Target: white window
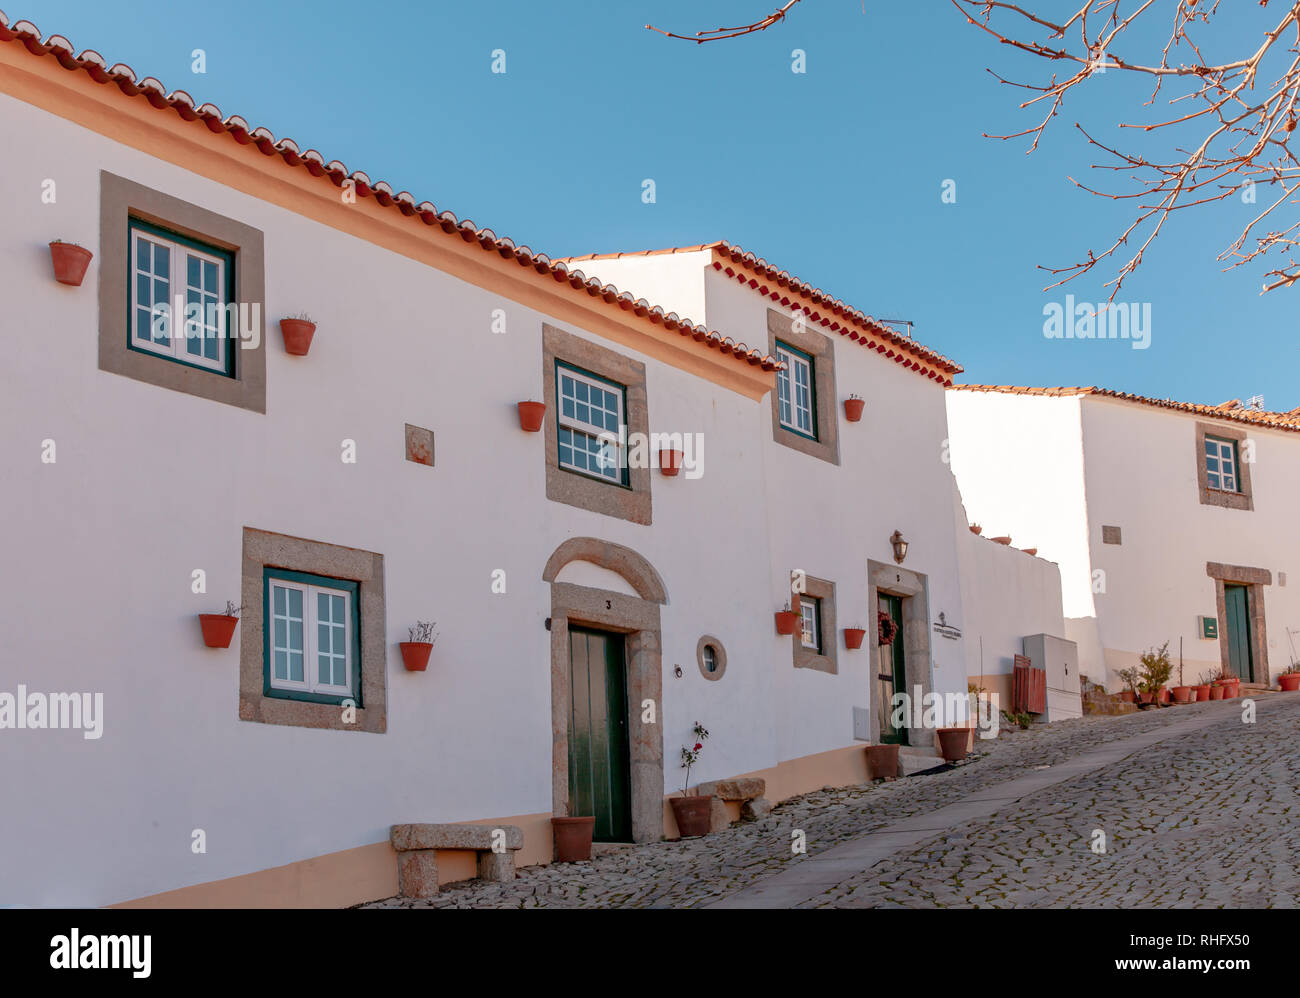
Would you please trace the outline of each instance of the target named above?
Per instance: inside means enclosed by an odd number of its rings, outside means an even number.
[[[1236,465],[1236,449],[1233,441],[1207,436],[1205,440],[1207,484],[1209,488],[1231,492],[1239,492]]]
[[[801,625],[801,642],[803,647],[817,651],[821,649],[820,628],[820,600],[803,596],[800,603]]]
[[[186,363],[226,373],[228,369],[226,322],[228,263],[222,256],[185,245],[133,224],[131,230],[131,279],[130,283],[131,345]]]
[[[624,484],[625,460],[621,431],[625,424],[624,388],[562,365],[557,365],[557,395],[559,399],[558,459],[560,467],[612,482]]]
[[[781,425],[798,433],[811,437],[815,436],[814,425],[814,390],[812,376],[812,361],[809,355],[778,342],[776,346],[777,359],[788,365],[785,370],[778,371],[777,383],[778,393],[779,421]]]
[[[356,667],[353,649],[352,592],[271,577],[267,583],[270,587],[270,628],[267,638],[270,648],[269,682],[273,689],[346,697],[353,693],[353,671]]]

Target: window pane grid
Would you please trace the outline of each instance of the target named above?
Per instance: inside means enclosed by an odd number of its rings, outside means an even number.
[[[559,400],[558,462],[561,467],[616,483],[623,482],[624,456],[620,432],[625,427],[623,387],[603,383],[564,367],[557,367],[557,393]]]
[[[778,391],[778,417],[781,425],[809,436],[813,434],[814,395],[810,360],[806,356],[778,344],[777,351],[778,358],[788,366],[778,373],[777,383]]]
[[[1207,486],[1214,489],[1233,492],[1238,491],[1235,444],[1230,441],[1207,437],[1205,442]]]
[[[801,643],[805,648],[820,650],[820,636],[819,605],[818,601],[805,598],[800,602],[801,626]]]
[[[133,228],[133,279],[130,285],[130,313],[133,318],[131,338],[135,346],[224,373],[226,369],[226,260]],[[173,295],[181,295],[181,313],[174,314],[177,304]],[[191,318],[193,306],[200,311]]]
[[[271,578],[271,666],[270,683],[272,687],[313,693],[344,694],[351,692],[351,671],[352,667],[350,602],[352,596],[347,592]]]

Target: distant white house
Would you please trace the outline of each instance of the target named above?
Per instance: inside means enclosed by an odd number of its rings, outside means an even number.
[[[1114,690],[1119,688],[1118,670],[1136,665],[1142,652],[1166,643],[1187,684],[1225,669],[1247,682],[1268,684],[1296,658],[1300,632],[1300,591],[1287,584],[1300,548],[1294,501],[1300,492],[1300,409],[1282,413],[1245,408],[1238,400],[1215,406],[1161,400],[1101,389],[956,385],[947,393],[952,464],[969,515],[989,535],[1007,535],[1059,564],[1067,635],[1078,643],[1082,673]]]

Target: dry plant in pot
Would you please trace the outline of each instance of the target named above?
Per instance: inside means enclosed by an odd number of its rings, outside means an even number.
[[[686,771],[681,796],[669,798],[681,838],[703,836],[710,831],[712,795],[688,795],[691,769],[697,761],[704,742],[710,734],[697,720],[692,729],[695,740],[692,748],[682,747],[681,766]]]
[[[422,672],[426,670],[432,649],[437,637],[435,622],[418,621],[416,626],[408,628],[409,641],[399,643],[406,671],[417,671]]]
[[[227,601],[225,611],[221,613],[209,614],[198,614],[205,646],[212,648],[229,648],[241,612],[245,609],[242,605],[238,606],[231,601]]]

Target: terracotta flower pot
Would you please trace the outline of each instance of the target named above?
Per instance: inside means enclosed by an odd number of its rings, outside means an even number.
[[[425,671],[427,667],[433,645],[431,642],[411,642],[399,642],[405,668],[409,671]]]
[[[1118,694],[1123,702],[1132,703],[1136,703],[1136,693],[1132,690],[1127,689],[1122,691]]]
[[[977,535],[982,535],[982,525],[968,525],[971,532]]]
[[[783,610],[775,612],[775,620],[777,633],[783,635],[790,635],[794,633],[796,623],[797,623],[799,616],[796,612]]]
[[[677,476],[682,466],[683,452],[679,450],[660,450],[659,456],[660,471],[664,476],[671,477]]]
[[[238,617],[221,614],[199,614],[199,618],[203,637],[206,646],[213,648],[229,648],[238,621]]]
[[[1214,683],[1211,688],[1209,698],[1212,701],[1217,701],[1225,698],[1225,692],[1224,687],[1220,684]]]
[[[898,766],[899,746],[895,744],[880,744],[866,746],[868,779],[893,779],[899,777]]]
[[[971,729],[963,726],[955,727],[938,728],[938,736],[940,753],[946,762],[955,762],[964,759],[968,751]]]
[[[1300,691],[1300,673],[1283,673],[1278,678],[1280,690],[1289,692]]]
[[[55,278],[58,283],[73,286],[80,286],[93,255],[91,251],[73,244],[56,241],[49,243]]]
[[[1010,545],[1012,538],[1009,536],[1002,536],[991,538],[994,542],[1006,546]]]
[[[1157,691],[1157,702],[1162,705],[1167,705],[1170,701],[1170,692],[1167,686],[1161,686]]]
[[[852,398],[845,400],[844,405],[846,420],[852,422],[860,421],[862,416],[865,405],[865,400]]]
[[[1171,689],[1172,701],[1181,704],[1191,702],[1193,694],[1193,689],[1189,686],[1177,686]]]
[[[711,796],[690,796],[684,797],[676,796],[669,799],[681,838],[703,836],[709,832],[711,815]]]
[[[590,860],[595,817],[552,817],[556,861],[570,863]]]
[[[1195,700],[1199,702],[1209,701],[1210,697],[1211,688],[1210,684],[1199,684],[1194,687],[1195,691]]]
[[[280,319],[280,326],[286,352],[290,355],[301,356],[307,355],[316,329],[316,324],[306,319]]]
[[[1147,705],[1152,704],[1155,700],[1155,694],[1151,692],[1140,692],[1138,695],[1138,702],[1143,705]]]
[[[521,401],[517,405],[521,429],[527,432],[537,432],[542,429],[546,408],[545,403],[533,401]]]
[[[847,649],[860,649],[863,643],[866,634],[866,630],[862,628],[845,628],[844,631],[845,644]]]

